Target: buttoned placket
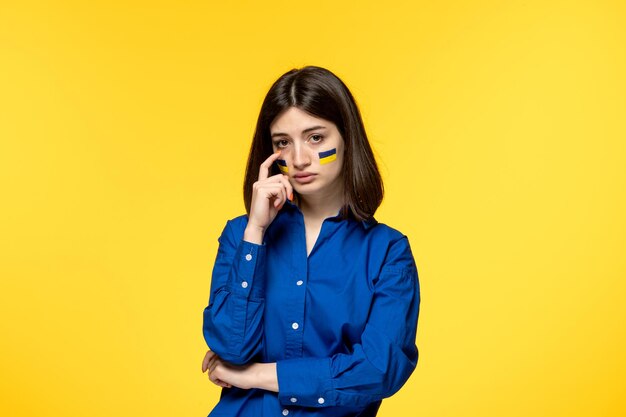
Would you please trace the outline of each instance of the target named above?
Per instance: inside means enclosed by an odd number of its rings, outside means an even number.
[[[326,254],[324,244],[337,230],[342,224],[337,218],[327,218],[322,223],[319,234],[310,254],[307,256],[306,240],[304,220],[302,213],[297,207],[294,216],[283,230],[283,243],[292,253],[283,259],[292,259],[291,265],[285,265],[280,275],[282,298],[282,308],[285,313],[283,325],[285,325],[283,359],[303,358],[304,333],[307,329],[305,319],[307,287],[310,279],[316,279],[309,276],[310,265],[317,265]],[[289,404],[284,404],[281,409],[282,415],[291,415],[299,409],[290,406],[296,406],[301,400],[295,395],[288,397]],[[312,399],[306,399],[316,401],[318,407],[325,406],[328,401],[325,397],[326,391],[319,391]]]
[[[305,281],[308,281],[309,264],[319,250],[318,246],[326,239],[328,234],[332,232],[332,227],[334,223],[325,219],[322,223],[319,234],[310,254],[307,256],[304,220],[301,214],[299,217],[300,223],[295,229],[296,233],[294,241],[298,243],[291,246],[297,251],[294,255],[294,259],[303,259],[296,263],[302,267],[295,266],[296,274],[301,274],[301,276],[295,280],[295,286],[290,286],[291,289],[296,288],[296,292],[290,291],[293,295],[293,300],[301,300],[297,306],[298,312],[302,314],[300,317],[304,318],[304,313],[306,293],[306,288]],[[298,344],[298,352],[297,357],[302,357],[302,351],[303,321],[292,321],[292,333],[297,333],[299,337],[297,338]],[[317,402],[320,406],[325,404],[326,400],[323,396],[317,397]],[[295,397],[291,397],[290,401],[293,405],[299,400]],[[288,415],[289,411],[286,407],[283,411],[283,415]],[[286,355],[286,357],[295,357],[295,351],[294,356]],[[288,346],[290,339],[288,336]],[[303,258],[301,254],[305,254]]]
[[[306,280],[308,272],[308,264],[306,254],[306,242],[304,230],[304,222],[301,213],[297,213],[300,214],[296,218],[291,229],[292,255],[291,259],[294,259],[294,263],[291,267],[287,269],[286,284],[285,306],[286,310],[290,314],[286,317],[289,328],[286,335],[285,354],[285,358],[298,358],[303,356],[303,333],[305,330],[305,322],[304,324],[305,310],[306,287],[304,283]]]

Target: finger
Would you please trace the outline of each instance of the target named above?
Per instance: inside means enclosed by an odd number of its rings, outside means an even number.
[[[211,381],[216,385],[222,387],[226,386],[224,382],[220,380],[215,380],[217,381]]]
[[[216,357],[214,360],[209,363],[209,373],[213,373],[215,370],[222,362],[219,358]]]
[[[287,197],[285,186],[281,181],[277,179],[277,182],[268,183],[264,183],[257,186],[257,195],[261,196],[270,200],[277,199],[283,199]]]
[[[221,379],[223,373],[218,370],[210,373],[209,379],[215,384],[223,387],[226,383]]]
[[[215,376],[211,375],[209,375],[209,380],[216,385],[219,385],[220,379]]]
[[[267,183],[258,187],[256,191],[269,200],[270,200],[271,204],[276,208],[282,207],[287,197],[285,186],[280,182],[275,183]]]
[[[216,356],[211,359],[208,364],[207,368],[210,374],[212,372],[218,364],[219,360],[219,359],[216,354]]]
[[[277,160],[281,153],[282,152],[278,151],[268,157],[260,166],[258,179],[261,180],[267,179],[269,175],[269,172],[271,165]]]
[[[211,371],[213,366],[213,360],[210,360],[207,364],[205,370],[210,374]]]
[[[283,184],[282,183],[279,190],[279,194],[277,197],[274,202],[274,207],[280,210],[285,203],[287,199],[287,193],[285,188]]]
[[[215,355],[215,353],[209,350],[205,355],[204,359],[203,357],[202,368],[202,372],[206,372],[210,359],[214,357]]]
[[[231,388],[232,386],[232,385],[221,380],[217,379],[216,381],[210,381],[212,382],[216,385],[217,385],[224,388]]]
[[[281,181],[285,186],[287,195],[289,200],[292,201],[293,201],[293,187],[289,181],[288,178],[288,176],[283,174],[281,180]]]
[[[285,187],[285,196],[288,200],[293,201],[293,187],[289,181],[288,176],[284,174],[277,174],[266,179],[265,184],[269,183],[273,183],[277,182],[281,184]]]
[[[259,184],[259,186],[269,183],[280,183],[284,185],[286,189],[287,193],[288,196],[292,194],[293,192],[293,188],[291,184],[288,179],[288,175],[282,174],[277,174],[268,178],[262,183]]]

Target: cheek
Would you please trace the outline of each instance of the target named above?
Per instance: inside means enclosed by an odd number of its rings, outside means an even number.
[[[286,174],[289,172],[288,167],[287,161],[284,159],[277,159],[276,162],[276,164],[281,172],[281,173]]]
[[[288,166],[291,165],[292,161],[291,154],[290,150],[287,150],[283,149],[279,158],[275,162],[279,169],[283,174],[287,174],[288,172]]]
[[[324,165],[336,162],[337,158],[337,150],[338,149],[334,148],[327,151],[320,152],[318,153],[320,165]]]

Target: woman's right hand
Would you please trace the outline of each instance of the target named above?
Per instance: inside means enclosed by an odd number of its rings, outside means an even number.
[[[278,174],[270,177],[269,173],[271,165],[280,157],[280,150],[268,157],[260,166],[258,179],[253,185],[251,204],[247,227],[244,232],[244,240],[253,243],[262,244],[265,231],[274,219],[287,200],[293,200],[293,189],[286,175],[282,174]]]

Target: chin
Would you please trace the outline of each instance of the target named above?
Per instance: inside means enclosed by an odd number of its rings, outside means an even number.
[[[296,192],[300,195],[305,196],[309,195],[313,195],[319,192],[321,188],[313,184],[308,184],[310,185],[300,185],[296,187],[296,186],[293,187]]]

